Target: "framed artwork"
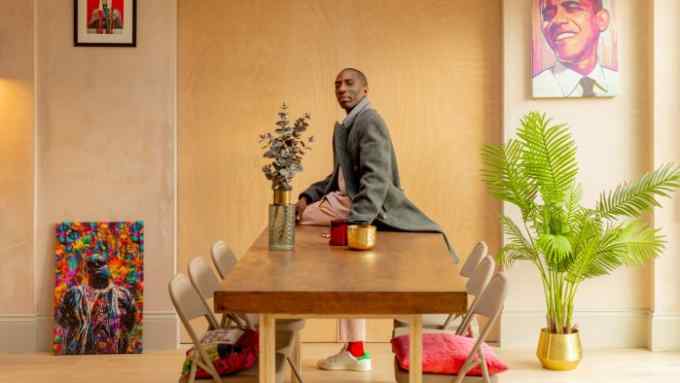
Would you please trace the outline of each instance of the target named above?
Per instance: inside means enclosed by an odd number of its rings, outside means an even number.
[[[619,43],[617,33],[615,0],[533,0],[532,15],[532,43],[531,50],[532,82],[532,93],[534,98],[612,97],[619,93],[619,61],[618,57]]]
[[[121,354],[142,353],[144,225],[141,221],[131,222],[64,222],[56,226],[56,274],[54,298],[54,313],[55,325],[52,349],[56,355],[77,354]]]
[[[137,0],[74,0],[74,46],[102,46],[135,47],[136,43]]]

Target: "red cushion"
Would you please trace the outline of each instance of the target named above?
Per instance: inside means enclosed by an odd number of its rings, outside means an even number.
[[[455,375],[459,372],[475,343],[475,339],[463,336],[459,336],[449,333],[423,333],[423,353],[422,360],[424,373],[448,374]],[[409,367],[409,335],[395,337],[391,340],[393,352],[395,353],[400,368],[407,371]],[[482,344],[482,350],[485,357],[490,376],[508,369],[507,365],[498,358],[489,346]],[[477,365],[465,375],[474,376],[482,376],[481,367]]]

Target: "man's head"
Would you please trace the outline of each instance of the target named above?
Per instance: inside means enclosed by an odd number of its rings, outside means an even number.
[[[603,8],[602,0],[540,0],[540,7],[543,35],[559,60],[565,63],[575,63],[596,57],[599,35],[609,27],[610,16],[607,10]]]
[[[352,68],[344,68],[337,76],[335,82],[335,92],[339,105],[348,112],[361,101],[368,92],[368,84],[366,76],[359,70]]]
[[[95,253],[88,257],[86,261],[87,270],[89,275],[90,282],[94,287],[98,288],[105,287],[108,282],[111,275],[110,271],[108,267],[108,258],[106,254]]]

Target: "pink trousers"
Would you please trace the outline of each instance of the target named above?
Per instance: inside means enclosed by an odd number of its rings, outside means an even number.
[[[300,223],[303,225],[329,226],[332,220],[340,218],[347,218],[351,209],[351,201],[343,192],[331,192],[318,201],[308,206],[304,211]],[[340,319],[338,327],[338,334],[340,342],[366,341],[366,323],[364,319]]]

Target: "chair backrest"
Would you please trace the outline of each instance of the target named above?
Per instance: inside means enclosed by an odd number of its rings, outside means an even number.
[[[220,284],[219,280],[211,268],[208,261],[203,257],[196,257],[189,262],[188,269],[188,274],[191,282],[203,299],[207,301],[213,298],[215,291],[219,290]]]
[[[198,339],[194,330],[189,321],[199,317],[205,317],[210,322],[208,318],[212,315],[191,283],[188,277],[180,273],[175,276],[169,283],[168,288],[171,300],[184,326],[187,330],[195,343],[198,343]]]
[[[488,251],[488,247],[484,241],[481,241],[476,244],[471,252],[468,256],[461,269],[460,274],[466,278],[470,278],[477,266],[486,255]]]
[[[211,257],[217,271],[220,276],[223,280],[229,273],[233,268],[237,262],[237,259],[234,253],[229,246],[228,247],[224,241],[218,241],[213,244],[211,251]]]
[[[495,267],[495,261],[489,256],[485,256],[479,263],[466,283],[466,292],[470,295],[477,297],[483,292],[493,274]]]
[[[210,322],[211,328],[215,329],[217,324],[210,320],[211,314],[199,295],[197,291],[192,285],[188,277],[180,273],[175,276],[168,284],[169,295],[182,324],[191,338],[195,348],[198,352],[201,360],[194,360],[193,363],[190,381],[194,381],[195,368],[198,364],[209,373],[215,382],[223,382],[215,369],[211,360],[202,345],[199,337],[190,322],[193,319],[203,316]]]
[[[480,296],[478,304],[471,310],[473,314],[480,315],[488,318],[487,322],[476,340],[474,345],[458,373],[455,379],[455,383],[462,383],[470,370],[477,364],[481,365],[483,382],[491,383],[491,381],[482,348],[485,340],[493,326],[498,319],[505,299],[507,286],[507,279],[504,273],[500,272],[493,276],[491,280]]]
[[[506,296],[507,278],[503,272],[500,272],[494,275],[486,288],[479,298],[479,302],[473,310],[473,314],[484,316],[488,318],[494,318],[498,316],[503,305]]]

